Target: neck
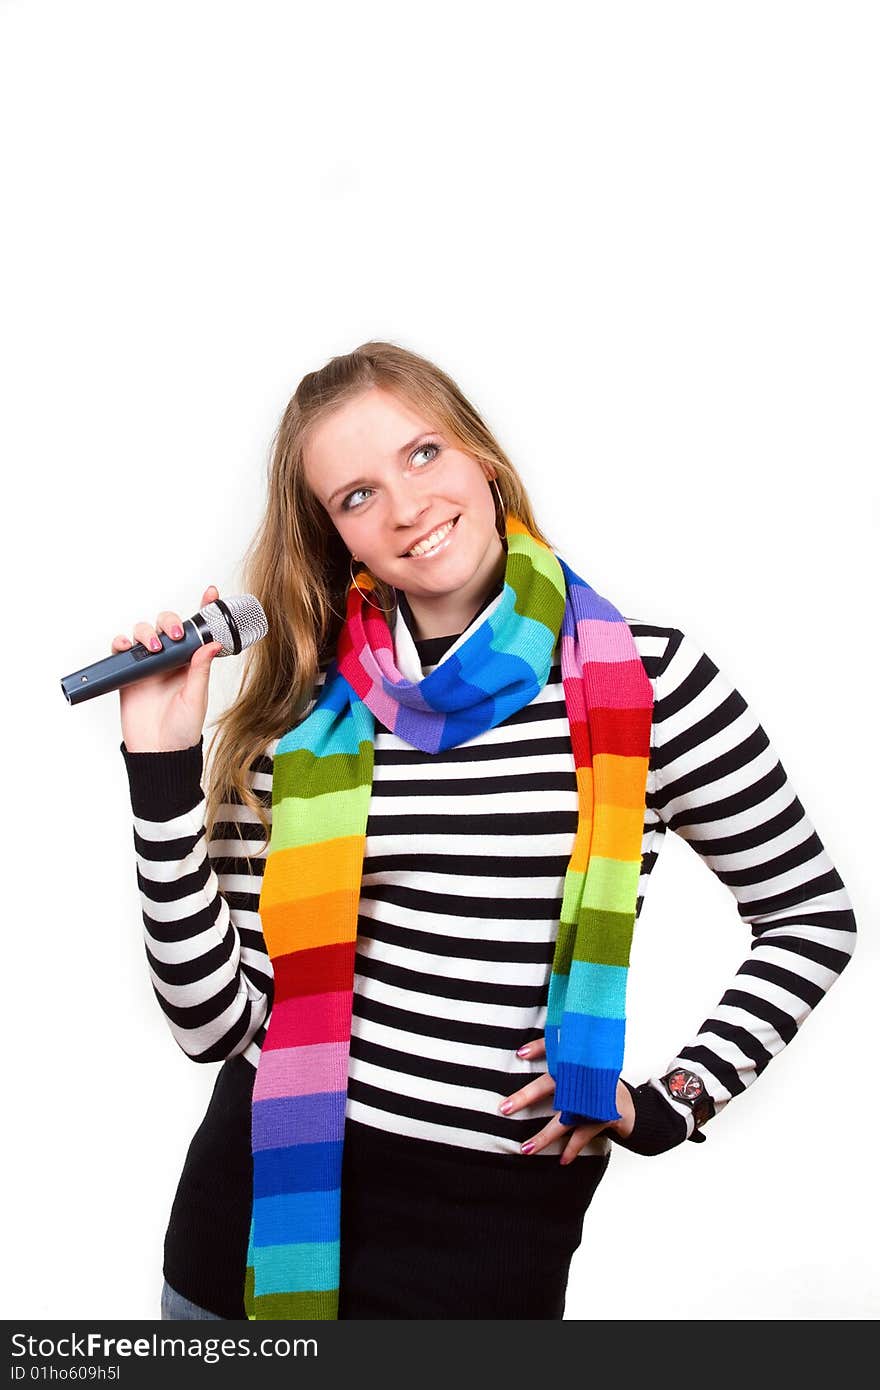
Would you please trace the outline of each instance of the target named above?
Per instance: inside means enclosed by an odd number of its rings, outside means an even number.
[[[429,595],[405,593],[412,620],[409,624],[414,640],[426,640],[437,637],[457,636],[466,629],[474,618],[499,589],[506,570],[507,552],[499,537],[499,550],[491,553],[487,565],[480,568],[469,583],[451,593],[436,595]]]

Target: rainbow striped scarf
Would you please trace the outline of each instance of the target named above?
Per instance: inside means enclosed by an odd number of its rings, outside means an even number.
[[[274,756],[271,831],[259,909],[275,983],[273,1008],[255,1079],[252,1116],[253,1196],[245,1291],[246,1314],[253,1319],[331,1320],[338,1318],[342,1165],[360,885],[373,774],[375,720],[413,747],[432,752],[457,746],[495,726],[532,701],[546,683],[561,628],[561,666],[578,790],[578,824],[566,877],[546,1013],[547,1066],[556,1083],[555,1104],[564,1125],[618,1119],[615,1097],[623,1057],[626,983],[639,880],[653,691],[623,616],[516,519],[508,515],[505,582],[499,603],[455,651],[417,684],[401,676],[386,617],[350,585],[343,628],[319,698],[309,715],[280,739]]]

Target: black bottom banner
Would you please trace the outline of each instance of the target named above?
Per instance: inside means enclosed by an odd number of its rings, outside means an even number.
[[[13,1386],[104,1384],[124,1390],[184,1386],[189,1390],[232,1383],[257,1390],[261,1387],[337,1384],[342,1373],[351,1372],[351,1390],[367,1375],[383,1384],[446,1377],[454,1387],[485,1382],[485,1376],[515,1375],[518,1383],[552,1384],[572,1372],[578,1386],[591,1384],[597,1375],[665,1375],[676,1362],[685,1329],[666,1327],[642,1335],[594,1321],[523,1321],[439,1321],[434,1320],[322,1322],[156,1321],[6,1321],[7,1383]],[[756,1348],[773,1341],[787,1358],[801,1353],[815,1372],[827,1360],[831,1370],[832,1346],[840,1340],[830,1323],[747,1323],[735,1340],[725,1331],[725,1371],[750,1370],[751,1385],[763,1383],[754,1377]],[[717,1324],[689,1322],[686,1328],[687,1358],[696,1372],[718,1360]]]

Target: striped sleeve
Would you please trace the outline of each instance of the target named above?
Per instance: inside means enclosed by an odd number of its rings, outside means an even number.
[[[134,836],[146,955],[153,989],[177,1045],[195,1062],[215,1062],[250,1051],[255,1066],[271,1006],[273,978],[257,912],[264,860],[256,853],[263,841],[262,826],[239,798],[220,806],[210,842],[206,838],[204,793],[201,785],[202,742],[192,748],[170,753],[130,753],[122,743],[134,816]],[[271,816],[271,757],[263,754],[250,766],[248,782]]]
[[[262,824],[237,795],[219,806],[209,842],[206,831],[201,740],[190,749],[166,753],[132,753],[120,744],[128,773],[146,954],[153,990],[175,1040],[187,1056],[198,1062],[220,1062],[239,1053],[256,1068],[268,1025],[273,995],[273,973],[258,912],[266,852]],[[265,810],[271,832],[273,756],[279,740],[275,737],[249,767],[248,783]],[[319,671],[308,702],[299,719],[305,719],[313,709],[326,675],[326,663]]]
[[[715,1009],[667,1067],[668,1072],[682,1065],[701,1076],[719,1114],[730,1100],[742,1093],[793,1038],[847,964],[854,949],[856,926],[850,898],[765,732],[739,692],[731,686],[708,655],[679,629],[674,629],[656,677],[654,721],[655,807],[664,824],[685,839],[733,894],[741,920],[751,928],[752,947]],[[687,1120],[689,1138],[695,1128],[690,1108],[676,1106]]]

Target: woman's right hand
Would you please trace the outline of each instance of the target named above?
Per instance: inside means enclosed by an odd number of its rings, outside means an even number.
[[[196,650],[189,662],[177,668],[141,679],[119,688],[121,721],[124,742],[128,752],[167,752],[191,748],[200,741],[207,712],[210,668],[213,658],[221,649],[220,642],[209,642]],[[182,640],[183,624],[180,616],[170,610],[158,614],[155,627],[145,621],[135,624],[133,638],[148,648],[160,630],[175,640]],[[133,642],[122,633],[113,638],[112,653],[129,649]],[[215,586],[209,586],[202,597],[201,608],[220,597]]]

